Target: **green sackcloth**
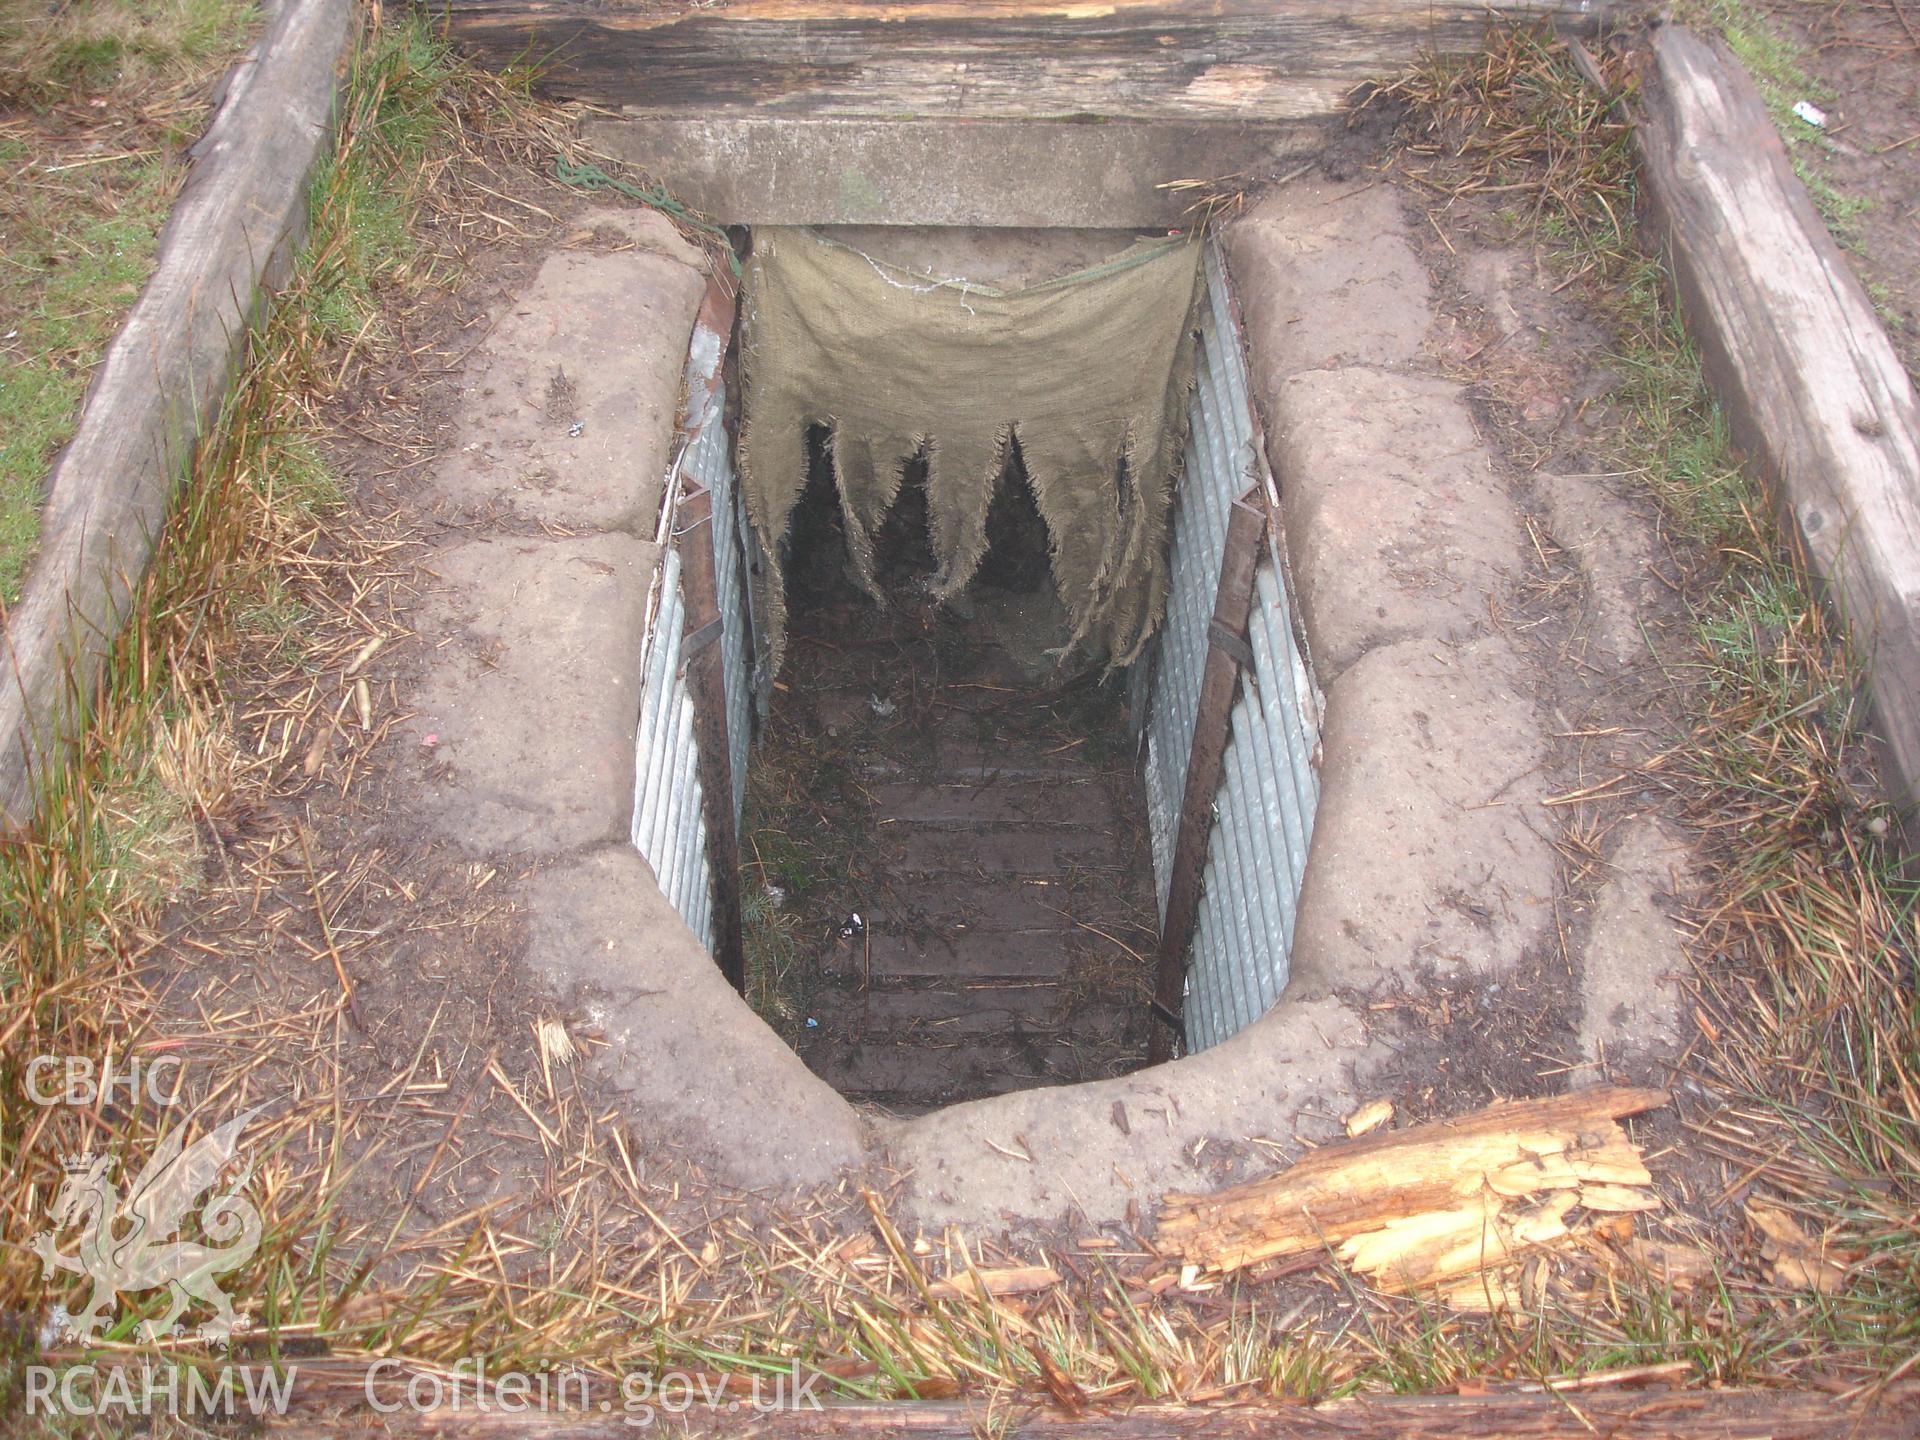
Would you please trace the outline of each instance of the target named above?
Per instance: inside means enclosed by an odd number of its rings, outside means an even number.
[[[1012,292],[916,275],[797,227],[758,227],[744,282],[743,417],[738,456],[748,514],[764,552],[762,605],[776,670],[783,650],[785,607],[782,543],[807,479],[809,425],[827,427],[853,573],[881,604],[873,545],[911,459],[924,454],[935,599],[951,599],[967,586],[986,549],[986,511],[1016,436],[1038,510],[1048,527],[1054,583],[1073,624],[1069,649],[1112,665],[1131,664],[1160,620],[1166,588],[1166,535],[1172,486],[1183,449],[1194,360],[1193,322],[1202,287],[1198,243],[1146,241],[1095,268]]]

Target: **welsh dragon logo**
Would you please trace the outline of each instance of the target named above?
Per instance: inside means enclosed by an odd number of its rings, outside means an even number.
[[[221,1342],[245,1327],[215,1278],[246,1263],[255,1254],[263,1234],[260,1213],[241,1193],[252,1173],[250,1168],[198,1211],[199,1226],[211,1244],[179,1239],[179,1230],[195,1204],[234,1159],[241,1130],[259,1113],[258,1107],[232,1119],[188,1146],[184,1142],[185,1126],[176,1127],[158,1145],[124,1198],[110,1176],[111,1156],[82,1155],[65,1161],[65,1177],[51,1208],[52,1225],[32,1242],[49,1281],[62,1271],[89,1276],[94,1283],[87,1307],[65,1323],[72,1336],[81,1341],[95,1338],[108,1326],[117,1295],[167,1288],[169,1308],[140,1327],[141,1338],[150,1341],[172,1334],[192,1301],[212,1307],[214,1317],[198,1326],[197,1337]],[[57,1236],[78,1226],[78,1248],[70,1255],[57,1249]]]

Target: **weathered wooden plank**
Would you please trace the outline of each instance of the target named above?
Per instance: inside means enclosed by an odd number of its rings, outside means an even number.
[[[1640,0],[1225,0],[1112,0],[1093,6],[1067,0],[895,3],[878,0],[736,0],[724,6],[568,0],[450,0],[432,7],[454,38],[497,64],[537,56],[546,60],[541,83],[560,94],[656,112],[752,107],[793,114],[1290,119],[1332,113],[1356,84],[1399,72],[1425,52],[1477,49],[1489,18],[1544,16],[1584,27],[1645,9]]]
[[[1785,528],[1843,620],[1856,653],[1871,669],[1874,726],[1885,743],[1891,789],[1900,802],[1920,801],[1920,413],[1913,388],[1870,303],[1797,176],[1756,89],[1725,48],[1673,25],[1656,29],[1637,137],[1649,190],[1685,313],[1738,443],[1768,480]]]
[[[1210,646],[1204,666],[1163,919],[1155,990],[1156,1012],[1162,1023],[1154,1026],[1150,1044],[1150,1061],[1155,1064],[1172,1057],[1173,1020],[1180,1014],[1187,958],[1192,943],[1222,767],[1229,739],[1232,709],[1240,671],[1229,650],[1235,641],[1245,644],[1255,568],[1268,519],[1263,486],[1256,485],[1234,503],[1229,513],[1212,625],[1219,641]]]
[[[1030,875],[1055,875],[1064,869],[1118,870],[1122,861],[1113,837],[1088,829],[1049,830],[979,830],[960,832],[936,829],[881,825],[875,839],[882,856],[897,870],[920,873]]]
[[[876,979],[940,979],[963,976],[973,979],[1059,979],[1066,971],[1068,932],[1064,925],[1050,930],[1019,932],[998,931],[970,932],[963,937],[945,937],[938,934],[898,934],[876,930],[867,937],[868,948],[862,959]]]
[[[1109,830],[1118,823],[1111,797],[1100,776],[1076,782],[997,780],[977,785],[932,785],[914,782],[883,783],[869,787],[879,816],[891,821],[925,826],[954,827],[1020,824],[1050,827],[1096,827]]]
[[[1077,922],[1129,936],[1151,922],[1151,915],[1134,912],[1128,897],[1103,880],[1074,887],[1038,877],[1003,876],[986,894],[976,879],[935,876],[898,884],[866,913],[870,924],[877,930],[909,931],[934,936],[992,931],[1057,930]]]
[[[1906,1383],[1854,1401],[1815,1391],[1639,1389],[1603,1384],[1578,1386],[1572,1394],[1528,1393],[1414,1396],[1359,1396],[1318,1405],[1286,1405],[1241,1401],[1212,1407],[1169,1403],[1089,1406],[1076,1413],[1040,1403],[997,1403],[993,1433],[1098,1440],[1130,1440],[1134,1437],[1263,1437],[1267,1440],[1451,1440],[1482,1436],[1537,1440],[1906,1440],[1920,1427],[1920,1389]],[[329,1387],[357,1401],[375,1398],[381,1412],[268,1418],[268,1433],[280,1436],[356,1440],[371,1436],[458,1437],[462,1440],[607,1440],[632,1434],[640,1412],[624,1415],[617,1396],[606,1411],[518,1413],[476,1406],[468,1393],[462,1406],[419,1410],[406,1404],[407,1376],[388,1363],[376,1382],[360,1382],[335,1362],[342,1375]],[[985,1401],[817,1404],[810,1397],[775,1414],[758,1410],[740,1385],[714,1408],[694,1407],[673,1415],[673,1424],[691,1436],[780,1433],[784,1437],[911,1436],[934,1440],[971,1440],[982,1433]],[[657,1407],[645,1412],[653,1424],[662,1418]]]
[[[947,1039],[960,1036],[994,1035],[1016,1025],[1029,1032],[1059,1027],[1060,987],[1019,983],[997,984],[990,981],[976,983],[960,991],[945,988],[904,990],[870,989],[863,998],[863,1018],[875,1026],[887,1028],[907,1039]]]
[[[35,806],[40,780],[65,752],[90,702],[105,656],[129,609],[194,448],[224,400],[266,292],[284,282],[305,229],[307,184],[329,146],[337,67],[354,23],[351,0],[287,0],[266,34],[231,75],[225,98],[199,145],[184,190],[159,238],[155,271],[92,380],[75,435],[52,469],[42,511],[40,545],[20,601],[5,618],[5,652],[0,661],[0,816],[10,825],[25,824]]]

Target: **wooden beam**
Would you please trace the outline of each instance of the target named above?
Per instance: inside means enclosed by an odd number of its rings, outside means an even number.
[[[1738,444],[1768,482],[1785,531],[1838,614],[1871,678],[1873,724],[1886,746],[1890,787],[1898,803],[1920,803],[1920,410],[1910,381],[1872,306],[1792,167],[1772,120],[1748,76],[1724,48],[1671,24],[1655,31],[1637,139],[1649,193],[1687,320]]]
[[[672,1433],[699,1436],[778,1434],[784,1437],[909,1436],[933,1440],[972,1440],[984,1433],[1077,1440],[1144,1440],[1148,1437],[1263,1437],[1267,1440],[1461,1440],[1465,1437],[1509,1437],[1513,1440],[1836,1440],[1908,1440],[1920,1427],[1920,1390],[1906,1385],[1850,1402],[1822,1392],[1767,1390],[1647,1390],[1574,1386],[1561,1393],[1529,1392],[1474,1395],[1363,1396],[1317,1405],[1279,1405],[1257,1401],[1209,1407],[1178,1404],[1094,1407],[1075,1414],[1033,1403],[978,1401],[804,1405],[777,1413],[759,1413],[744,1399],[732,1413],[697,1408],[670,1416],[656,1406],[650,1422],[670,1420]],[[461,1440],[614,1440],[637,1433],[615,1396],[610,1413],[507,1413],[476,1408],[470,1395],[460,1409],[414,1410],[405,1403],[403,1382],[388,1382],[377,1392],[387,1413],[318,1417],[295,1414],[266,1419],[266,1434],[311,1440],[360,1440],[364,1437],[457,1437]]]
[[[1149,1061],[1158,1064],[1172,1056],[1173,1020],[1181,1014],[1186,963],[1196,923],[1204,869],[1240,668],[1233,651],[1245,645],[1255,569],[1268,519],[1264,487],[1256,484],[1234,501],[1229,513],[1209,646],[1202,672],[1201,686],[1172,861],[1158,957],[1154,1007],[1161,1022],[1151,1028]]]
[[[1398,74],[1425,53],[1477,50],[1490,19],[1544,17],[1585,29],[1649,9],[1643,0],[1106,0],[1098,5],[1068,0],[922,0],[734,0],[721,6],[649,0],[421,0],[454,39],[490,63],[540,60],[542,86],[568,96],[651,112],[703,113],[730,108],[789,114],[1198,118],[1273,121],[1331,114],[1357,84]]]
[[[1222,120],[1082,120],[756,114],[729,110],[706,115],[660,114],[592,119],[583,126],[589,143],[644,173],[667,179],[676,198],[721,224],[1169,228],[1191,223],[1195,195],[1172,182],[1224,176],[1253,177],[1278,174],[1323,149],[1329,138],[1324,121],[1254,125]]]

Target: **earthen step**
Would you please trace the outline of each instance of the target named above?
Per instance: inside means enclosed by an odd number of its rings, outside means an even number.
[[[980,1096],[1092,1078],[1092,1047],[1056,1039],[998,1037],[958,1042],[951,1046],[923,1043],[894,1045],[862,1044],[816,1054],[816,1071],[844,1095],[905,1109],[931,1107],[961,1095]]]
[[[1048,1036],[1060,1027],[1062,996],[1058,986],[985,982],[958,987],[944,985],[931,989],[870,988],[862,997],[856,1015],[861,1034],[868,1043],[880,1038],[896,1043],[931,1043],[946,1039],[1000,1034],[1009,1031]]]
[[[889,737],[891,741],[909,744],[954,740],[1007,750],[1009,740],[1018,749],[1046,741],[1048,749],[1057,746],[1070,728],[1042,697],[1004,687],[968,684],[943,685],[935,695],[896,693],[883,675],[871,683],[801,691],[801,700],[811,705],[820,723],[840,733],[858,729]]]
[[[869,931],[870,949],[863,958],[863,969],[877,981],[889,978],[1004,978],[1059,979],[1068,972],[1070,935],[1067,931],[975,932],[957,938]]]
[[[1119,927],[1135,929],[1152,919],[1151,913],[1138,913],[1112,884],[1091,879],[1078,885],[1032,877],[1014,876],[984,882],[970,877],[901,878],[871,902],[871,909],[862,913],[876,930],[953,935],[973,932],[1063,929],[1078,921],[1108,929]]]
[[[1112,871],[1122,868],[1122,858],[1115,837],[1101,832],[1026,830],[953,830],[897,824],[879,826],[876,838],[884,864],[895,870],[922,874],[977,875],[1059,875],[1070,870]]]
[[[1103,782],[1108,771],[1076,759],[1070,749],[1054,755],[1030,746],[987,746],[975,741],[933,741],[917,749],[912,743],[894,746],[892,753],[871,753],[861,756],[857,765],[863,777],[882,782],[909,780],[982,783],[1030,779],[1066,782]]]
[[[1069,734],[1063,727],[1029,730],[996,722],[992,717],[961,717],[967,723],[936,724],[893,748],[916,762],[929,757],[936,768],[960,778],[998,774],[1077,777],[1129,771],[1130,759],[1097,742]]]
[[[1058,781],[1037,779],[1000,779],[984,783],[918,783],[909,781],[881,783],[870,788],[877,815],[884,821],[942,826],[1022,825],[1092,827],[1110,831],[1117,822],[1110,794],[1097,778]]]
[[[802,692],[802,701],[811,704],[820,724],[837,733],[844,733],[853,729],[888,730],[900,720],[899,714],[884,715],[874,709],[875,691],[870,688],[851,689],[833,688]]]

